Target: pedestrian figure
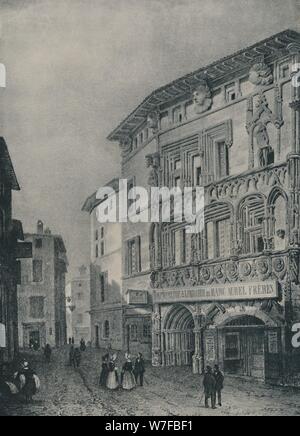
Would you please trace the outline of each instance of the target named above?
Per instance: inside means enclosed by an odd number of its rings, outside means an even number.
[[[138,355],[135,362],[134,369],[134,373],[136,381],[137,384],[139,382],[141,387],[143,386],[145,369],[145,364],[142,353],[138,353]]]
[[[70,346],[71,344],[72,346],[72,338],[70,337],[68,341]]]
[[[73,345],[75,345],[75,340],[73,336],[71,339],[72,346]]]
[[[131,390],[136,387],[136,382],[135,377],[133,371],[133,364],[131,358],[131,357],[127,352],[125,355],[126,361],[124,365],[123,364],[122,375],[122,386],[124,390]]]
[[[34,395],[36,394],[40,387],[40,383],[39,379],[34,371],[30,368],[29,363],[25,361],[22,366],[22,368],[15,376],[16,381],[18,382],[19,388],[20,393],[24,396],[27,403],[31,402]]]
[[[117,389],[119,386],[119,382],[117,369],[116,364],[117,355],[115,353],[111,358],[108,365],[109,372],[106,385],[108,389],[113,390]]]
[[[85,352],[86,350],[86,344],[83,338],[82,338],[80,342],[80,348],[81,352]]]
[[[216,408],[215,402],[216,396],[216,380],[213,373],[211,366],[207,366],[203,382],[205,397],[205,407],[209,409],[209,399],[211,400],[211,404],[212,410]]]
[[[75,368],[74,358],[75,350],[73,344],[70,348],[69,355],[69,364],[70,366],[74,366]]]
[[[215,365],[214,370],[214,375],[216,382],[216,388],[215,386],[216,395],[215,404],[217,399],[218,400],[218,404],[221,408],[222,404],[222,391],[224,387],[224,376],[222,372],[220,370],[218,365]]]
[[[78,368],[80,367],[81,359],[81,353],[79,349],[80,348],[76,348],[74,352],[74,360],[73,358],[74,364],[74,368]]]
[[[107,354],[102,357],[102,368],[100,376],[99,385],[103,387],[106,387],[109,373],[109,355]]]
[[[44,350],[44,354],[46,362],[46,363],[50,363],[51,360],[52,350],[49,344],[47,344]]]

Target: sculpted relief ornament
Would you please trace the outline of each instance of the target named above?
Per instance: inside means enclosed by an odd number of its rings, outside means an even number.
[[[273,81],[273,74],[271,68],[266,64],[262,61],[253,65],[249,73],[249,81],[253,84],[257,86],[266,86],[270,85]]]
[[[193,92],[193,96],[194,110],[196,114],[201,114],[205,112],[211,108],[213,101],[212,96],[212,92],[207,83],[204,79],[197,87]]]

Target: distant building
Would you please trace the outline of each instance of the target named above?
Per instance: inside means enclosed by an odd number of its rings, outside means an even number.
[[[110,347],[116,350],[123,350],[123,308],[124,300],[122,294],[122,288],[121,284],[122,270],[121,229],[121,224],[115,223],[110,223],[100,224],[97,219],[96,214],[96,206],[100,204],[104,199],[96,199],[96,193],[87,199],[82,209],[90,214],[91,242],[91,263],[90,267],[91,285],[91,295],[90,306],[91,322],[92,344],[97,347],[106,348]],[[118,193],[119,179],[115,179],[106,185],[113,188]]]
[[[39,221],[37,225],[37,234],[25,234],[25,241],[32,243],[33,255],[32,260],[27,259],[21,261],[21,283],[18,294],[19,322],[19,342],[21,347],[25,349],[31,347],[39,348],[44,347],[48,342],[52,347],[59,346],[65,345],[67,338],[66,315],[65,280],[68,263],[66,255],[66,249],[62,237],[58,235],[52,235],[49,229],[44,230],[43,222]]]
[[[2,360],[6,361],[11,360],[18,351],[18,316],[17,293],[17,285],[20,275],[18,258],[27,256],[31,256],[31,245],[17,242],[24,239],[22,226],[21,222],[12,219],[12,191],[20,189],[9,154],[5,140],[0,137],[0,354],[0,364]]]
[[[91,341],[91,332],[90,309],[90,276],[89,271],[85,266],[79,267],[79,276],[74,278],[68,283],[66,292],[67,300],[67,311],[68,327],[67,334],[68,338],[74,338],[76,344],[80,343],[80,339],[84,339],[86,343]]]

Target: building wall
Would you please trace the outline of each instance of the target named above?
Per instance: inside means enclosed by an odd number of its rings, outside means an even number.
[[[66,343],[66,314],[65,283],[66,261],[59,258],[60,254],[57,253],[55,246],[57,237],[50,234],[39,233],[26,235],[25,241],[32,242],[33,250],[33,259],[23,259],[21,262],[21,284],[18,289],[19,327],[19,343],[22,348],[28,348],[30,345],[30,335],[34,332],[40,332],[40,347],[44,347],[47,343],[52,347],[59,346]],[[41,260],[43,276],[41,281],[34,282],[33,271],[33,263]],[[31,299],[37,297],[43,298],[43,310],[33,313],[31,309]]]
[[[123,304],[122,285],[121,279],[122,275],[121,232],[121,225],[116,223],[106,223],[102,225],[97,221],[95,208],[90,215],[91,229],[91,263],[90,267],[91,283],[91,334],[93,346],[104,348],[110,347],[116,350],[121,350],[123,347],[123,339],[122,308]],[[101,244],[104,243],[104,253],[101,252]],[[109,325],[105,332],[105,323]]]
[[[73,279],[69,284],[69,288],[68,292],[71,298],[71,302],[68,305],[73,307],[70,314],[71,318],[71,328],[68,333],[68,338],[74,338],[75,344],[79,344],[82,338],[87,343],[91,341],[91,329],[90,306],[90,279],[89,274],[84,274]]]

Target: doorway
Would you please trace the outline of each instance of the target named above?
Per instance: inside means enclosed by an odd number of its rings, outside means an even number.
[[[224,371],[229,374],[253,377],[257,379],[265,379],[265,326],[262,321],[254,317],[248,316],[244,316],[231,321],[222,328],[222,337],[224,365]]]
[[[29,345],[30,349],[37,351],[40,349],[41,343],[40,336],[40,332],[38,331],[31,331],[29,334]]]
[[[194,327],[195,329],[194,320],[192,314],[185,306],[179,305],[175,305],[170,311],[165,320],[162,335],[162,360],[163,366],[192,366],[192,359],[195,352],[195,342]]]

